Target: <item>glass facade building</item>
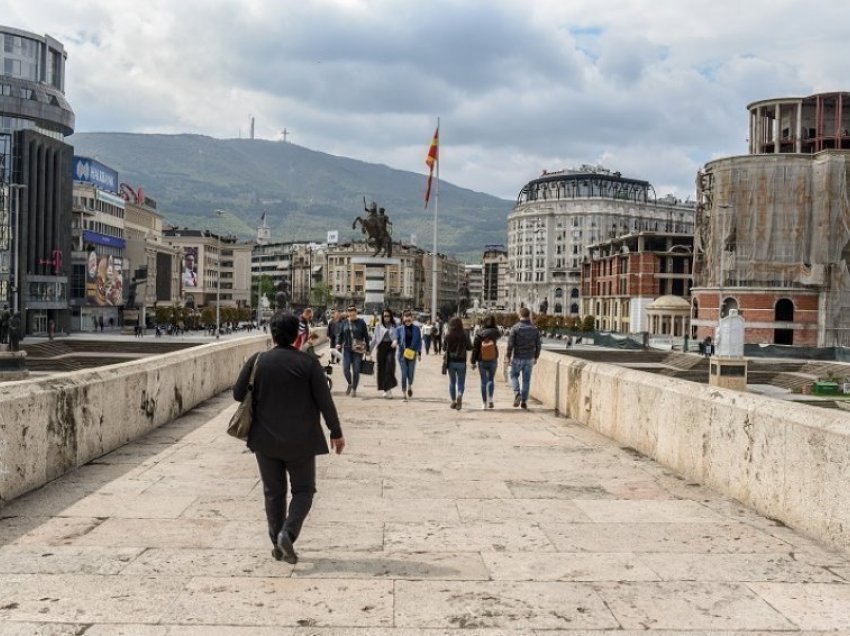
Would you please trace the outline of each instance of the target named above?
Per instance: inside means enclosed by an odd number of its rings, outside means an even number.
[[[68,284],[71,250],[70,240],[73,149],[63,141],[74,131],[74,114],[64,95],[66,53],[62,44],[49,36],[42,36],[10,27],[0,26],[0,302],[21,313],[27,334],[46,332],[49,322],[54,322],[57,331],[68,330]]]

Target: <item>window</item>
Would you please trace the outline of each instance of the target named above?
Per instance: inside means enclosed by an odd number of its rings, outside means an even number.
[[[6,75],[21,76],[21,61],[14,59],[6,58],[4,65],[4,71]]]

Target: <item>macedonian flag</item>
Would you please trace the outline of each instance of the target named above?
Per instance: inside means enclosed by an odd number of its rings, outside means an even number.
[[[435,165],[438,161],[439,135],[439,124],[436,130],[425,161],[429,168],[429,173],[425,197],[425,208],[427,208],[430,197],[431,190]]]

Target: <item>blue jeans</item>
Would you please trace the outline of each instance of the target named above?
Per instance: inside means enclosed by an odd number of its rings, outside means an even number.
[[[408,360],[402,356],[399,361],[399,366],[400,370],[402,391],[406,391],[407,387],[412,387],[416,365],[416,359],[412,360]]]
[[[478,360],[478,366],[481,382],[481,393],[483,402],[493,402],[495,376],[498,364],[498,360],[482,361]]]
[[[350,347],[343,347],[343,373],[349,385],[356,391],[359,382],[360,372],[363,358],[362,354],[354,352]]]
[[[534,358],[530,359],[513,359],[511,363],[510,373],[510,377],[514,394],[521,394],[521,400],[526,402],[528,397],[533,366],[534,366]],[[520,382],[519,377],[521,373],[522,377],[522,388],[520,388]]]
[[[452,401],[456,400],[457,396],[463,395],[465,386],[466,368],[466,362],[450,362],[447,367],[449,379],[449,388]]]

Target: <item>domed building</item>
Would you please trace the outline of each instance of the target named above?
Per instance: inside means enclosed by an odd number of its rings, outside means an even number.
[[[654,232],[686,235],[693,233],[695,205],[669,196],[658,198],[653,187],[648,181],[626,177],[599,166],[584,165],[579,168],[544,174],[525,185],[519,193],[515,207],[508,217],[508,307],[513,311],[524,305],[536,312],[543,311],[560,316],[579,316],[582,312],[582,265],[588,247],[616,237],[644,232]]]

